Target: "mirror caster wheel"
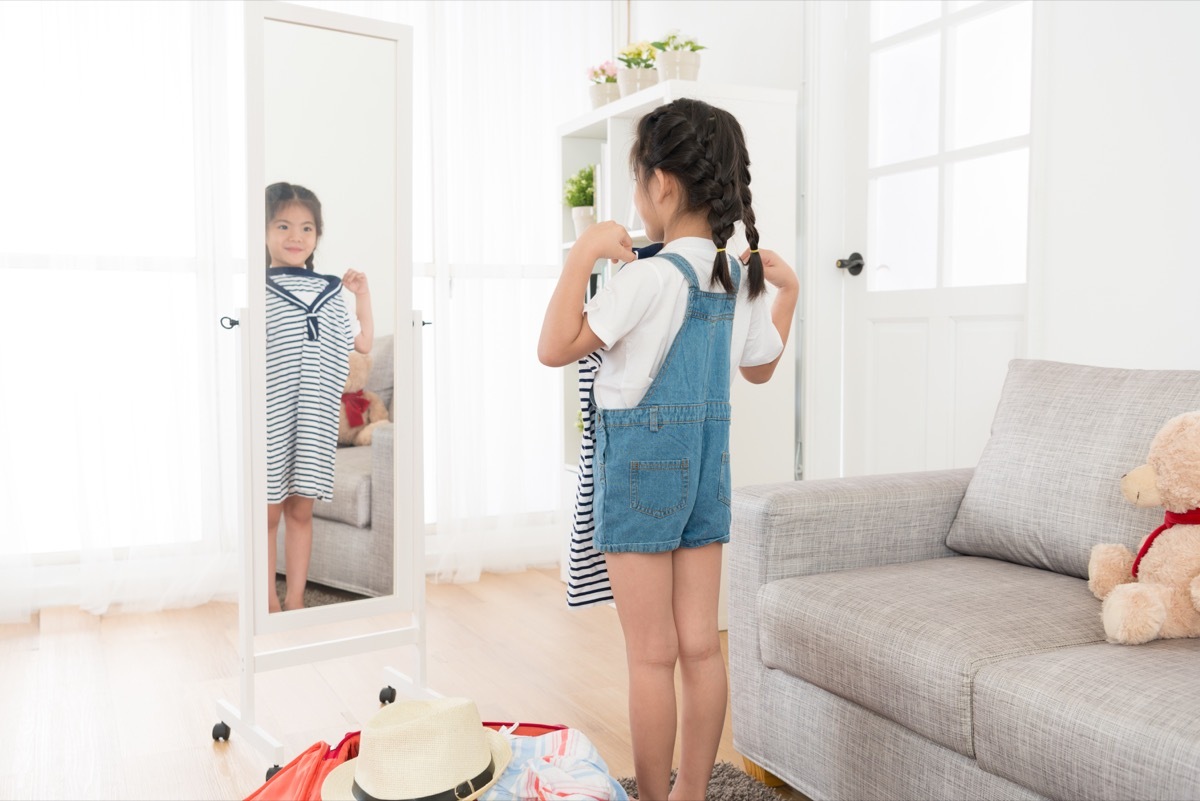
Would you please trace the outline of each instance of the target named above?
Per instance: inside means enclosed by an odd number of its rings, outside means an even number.
[[[228,741],[231,734],[231,729],[225,722],[219,722],[212,728],[212,737],[214,741]]]
[[[395,701],[397,694],[396,689],[390,686],[386,686],[379,692],[379,700],[381,704],[389,704]]]
[[[281,770],[281,766],[276,764],[271,767],[267,769],[265,776],[265,780],[268,781],[277,773]]]

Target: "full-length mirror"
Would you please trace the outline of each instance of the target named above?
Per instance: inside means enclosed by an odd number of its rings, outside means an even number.
[[[265,397],[258,424],[254,501],[259,542],[255,542],[255,615],[262,631],[279,628],[266,622],[291,617],[291,610],[324,608],[323,622],[332,619],[327,607],[397,595],[404,539],[412,536],[413,464],[411,285],[408,168],[410,117],[408,28],[274,3],[262,3],[260,116],[248,91],[248,135],[261,122],[261,150],[247,172],[263,177],[257,198],[251,192],[249,218],[262,228],[262,250],[249,264],[250,282],[261,281],[262,359],[252,359]],[[247,73],[254,68],[252,31],[249,16]]]

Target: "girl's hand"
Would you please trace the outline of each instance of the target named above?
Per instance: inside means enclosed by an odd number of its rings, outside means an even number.
[[[369,294],[369,290],[367,278],[364,273],[351,269],[346,271],[343,277],[342,282],[345,287],[357,296]]]
[[[773,250],[760,249],[759,254],[763,264],[764,277],[767,282],[779,289],[793,289],[798,290],[799,286],[798,278],[793,268]],[[740,257],[744,266],[749,263],[751,252],[747,248]]]
[[[614,262],[632,262],[637,258],[632,249],[632,240],[625,227],[613,221],[605,221],[590,225],[578,239],[572,249],[590,258],[591,263],[599,259],[606,258]]]

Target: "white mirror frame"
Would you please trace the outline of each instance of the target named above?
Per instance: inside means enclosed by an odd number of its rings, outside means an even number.
[[[248,307],[242,318],[245,445],[243,487],[243,529],[249,541],[243,543],[244,572],[243,607],[249,602],[251,630],[257,634],[268,634],[398,612],[416,612],[422,610],[424,565],[420,435],[415,407],[419,388],[419,374],[415,372],[414,343],[420,338],[412,322],[412,216],[411,195],[412,133],[412,29],[406,26],[267,0],[248,0],[245,13],[246,77]],[[393,495],[396,507],[393,558],[393,595],[272,614],[268,613],[267,587],[266,446],[265,282],[257,272],[265,247],[263,208],[265,186],[265,29],[271,23],[301,25],[347,34],[388,40],[396,43],[395,200],[395,297],[375,297],[374,304],[394,303],[394,387],[393,416],[395,457]]]

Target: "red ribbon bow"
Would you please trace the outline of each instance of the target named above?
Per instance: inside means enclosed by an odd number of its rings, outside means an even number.
[[[364,425],[364,414],[370,405],[370,401],[365,395],[363,389],[353,393],[343,393],[341,397],[343,406],[345,407],[348,423],[352,428]]]
[[[1137,577],[1140,562],[1160,533],[1176,525],[1181,524],[1200,525],[1200,507],[1181,513],[1165,512],[1164,519],[1164,524],[1155,529],[1147,538],[1140,548],[1132,567],[1132,577]]]

